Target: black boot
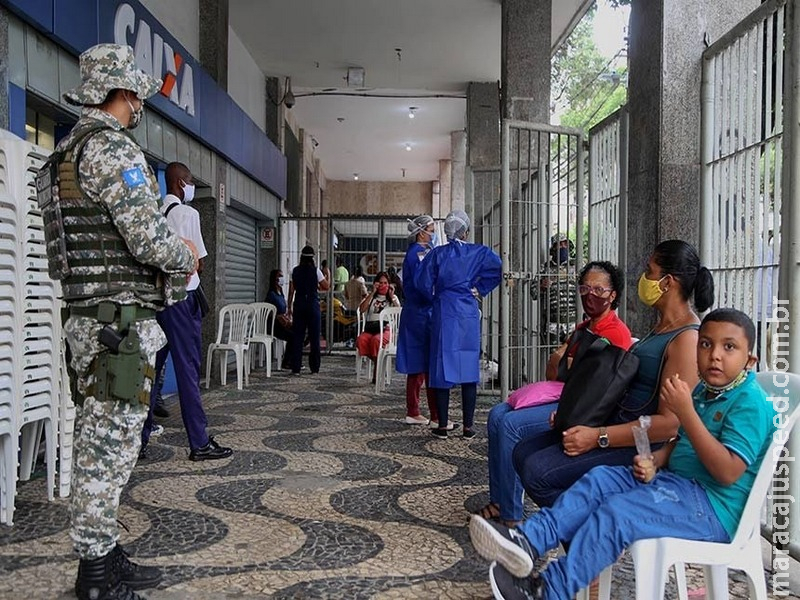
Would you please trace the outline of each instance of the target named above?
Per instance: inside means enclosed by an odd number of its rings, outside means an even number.
[[[94,559],[81,559],[79,564],[78,575],[75,585],[75,592],[78,600],[144,600],[132,591],[130,587],[120,581],[117,575],[112,570],[112,553],[108,555]]]
[[[110,554],[112,570],[114,574],[123,583],[133,590],[138,590],[156,587],[162,581],[162,574],[159,568],[150,566],[138,565],[130,561],[127,553],[120,544],[117,544]]]

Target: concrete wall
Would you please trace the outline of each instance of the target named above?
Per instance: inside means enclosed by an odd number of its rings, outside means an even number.
[[[199,0],[170,0],[166,2],[162,0],[140,0],[142,5],[180,42],[193,57],[200,60],[200,41],[198,17],[199,13]]]
[[[432,182],[365,182],[328,180],[325,195],[325,214],[389,215],[407,215],[430,214],[432,207]]]
[[[228,63],[236,67],[228,69],[228,93],[234,100],[258,126],[262,131],[266,131],[266,114],[265,103],[270,102],[266,97],[266,83],[265,76],[233,29],[229,27],[228,32]]]

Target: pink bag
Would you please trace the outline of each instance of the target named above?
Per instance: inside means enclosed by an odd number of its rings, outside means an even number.
[[[557,402],[560,396],[565,383],[558,381],[542,381],[528,384],[514,391],[508,396],[507,401],[514,410],[518,409],[542,405]]]

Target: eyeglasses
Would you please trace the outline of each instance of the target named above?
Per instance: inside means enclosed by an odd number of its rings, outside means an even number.
[[[613,288],[605,288],[598,286],[579,285],[578,288],[579,294],[583,296],[587,295],[591,293],[594,295],[599,297],[614,291]]]

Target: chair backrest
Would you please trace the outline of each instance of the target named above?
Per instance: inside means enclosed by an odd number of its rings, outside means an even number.
[[[379,331],[383,331],[385,326],[390,327],[390,339],[386,346],[387,349],[392,350],[396,350],[400,316],[402,309],[399,307],[386,307],[379,314]]]
[[[219,325],[216,344],[225,343],[229,344],[236,343],[246,343],[251,333],[251,327],[253,310],[249,304],[238,304],[234,303],[223,306],[220,310],[219,319]]]
[[[761,509],[778,463],[783,456],[781,449],[786,443],[800,415],[800,375],[782,372],[760,372],[756,377],[758,382],[766,391],[782,418],[781,433],[774,435],[758,471],[743,511],[741,519],[732,543],[739,544],[760,532],[760,519]],[[783,382],[787,385],[777,385]],[[785,410],[779,410],[782,406]]]
[[[366,313],[361,313],[360,305],[356,310],[357,322],[357,336],[361,334],[364,330],[366,317]]]
[[[253,310],[252,335],[264,336],[265,335],[274,336],[274,330],[275,316],[277,312],[277,307],[271,303],[261,302],[256,302],[249,305]]]

